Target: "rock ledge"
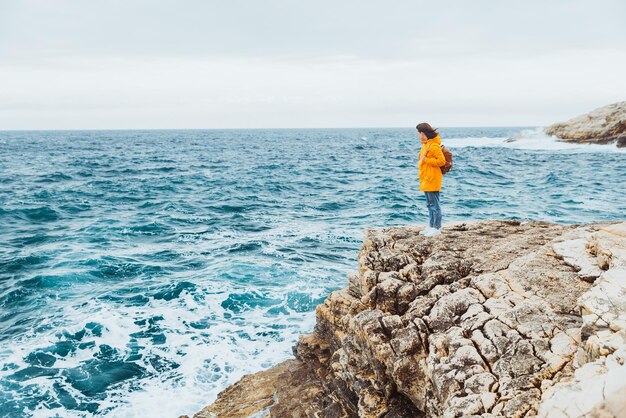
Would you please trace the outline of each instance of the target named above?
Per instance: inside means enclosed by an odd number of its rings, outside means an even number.
[[[438,239],[420,237],[420,228],[411,226],[367,230],[358,259],[358,271],[348,276],[349,287],[331,293],[324,303],[317,307],[317,322],[313,333],[302,336],[294,349],[295,358],[262,372],[246,376],[219,394],[217,400],[194,417],[382,417],[393,418],[426,417],[625,417],[626,409],[626,222],[577,226],[565,226],[540,222],[481,221],[447,227]]]

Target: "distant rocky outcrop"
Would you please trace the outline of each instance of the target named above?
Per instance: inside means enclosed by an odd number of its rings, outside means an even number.
[[[564,122],[553,124],[545,129],[546,134],[555,136],[566,142],[589,143],[605,144],[610,143],[616,143],[618,147],[626,147],[626,100],[596,109],[586,114]]]
[[[428,239],[419,235],[420,228],[411,226],[368,230],[358,259],[358,271],[348,276],[348,287],[334,292],[317,309],[317,322],[313,333],[302,336],[294,349],[295,357],[265,371],[246,376],[219,394],[216,402],[196,414],[195,418],[218,417],[376,417],[399,418],[430,417],[626,417],[626,222],[568,226],[540,222],[484,221],[447,226],[442,236]]]

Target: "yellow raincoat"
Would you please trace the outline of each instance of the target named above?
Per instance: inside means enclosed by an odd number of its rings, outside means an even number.
[[[442,184],[442,178],[443,176],[440,167],[445,165],[446,161],[441,148],[441,139],[439,135],[434,138],[426,141],[422,140],[422,146],[419,154],[418,167],[419,171],[420,187],[421,191],[429,192],[440,191]]]

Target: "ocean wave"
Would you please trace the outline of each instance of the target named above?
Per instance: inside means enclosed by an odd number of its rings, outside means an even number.
[[[444,138],[443,143],[451,148],[478,147],[498,147],[523,150],[544,151],[594,152],[609,152],[626,153],[626,148],[618,148],[616,144],[581,144],[561,141],[556,137],[547,135],[543,132],[543,128],[521,130],[515,136],[479,137],[452,137]]]
[[[5,211],[5,214],[14,216],[14,217],[29,221],[36,222],[52,222],[57,221],[60,217],[59,213],[56,210],[49,206],[40,206],[38,207],[28,208]]]
[[[35,182],[40,183],[52,183],[72,180],[72,177],[68,175],[58,172],[56,173],[46,174],[39,177],[38,179],[34,180]]]

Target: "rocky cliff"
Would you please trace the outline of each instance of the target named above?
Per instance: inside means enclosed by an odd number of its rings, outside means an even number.
[[[471,416],[494,417],[626,417],[626,223],[567,226],[538,222],[486,221],[448,226],[440,238],[422,238],[417,227],[410,226],[368,230],[358,258],[358,272],[349,275],[347,288],[333,292],[317,309],[317,323],[312,334],[302,336],[294,349],[295,357],[263,372],[246,376],[219,394],[218,399],[194,417],[464,417]]]
[[[611,143],[616,143],[618,147],[626,147],[626,101],[623,101],[605,106],[594,110],[590,112],[567,121],[554,124],[545,129],[546,134],[556,136],[562,140],[567,142],[590,143],[598,143],[602,144]]]

